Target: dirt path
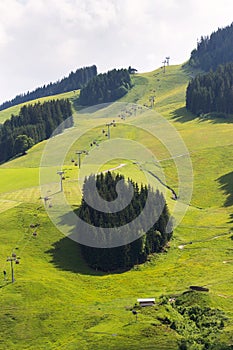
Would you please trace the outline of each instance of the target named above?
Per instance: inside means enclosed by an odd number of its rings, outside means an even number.
[[[183,244],[179,245],[178,248],[178,249],[182,249],[181,250],[185,248],[186,246],[197,243],[202,243],[210,241],[215,239],[219,239],[218,238],[230,235],[230,233],[225,233],[218,235],[208,238],[204,240],[199,240],[193,241]]]
[[[108,169],[102,172],[105,173],[109,171],[113,171],[120,168],[124,167],[126,164],[123,163],[121,164],[120,165],[113,168]]]
[[[187,153],[186,153],[178,155],[172,157],[164,158],[156,161],[159,163],[165,161],[174,159],[186,156],[190,156],[190,153],[193,153],[191,152]]]

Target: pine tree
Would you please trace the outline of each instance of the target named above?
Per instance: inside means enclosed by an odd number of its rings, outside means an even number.
[[[106,73],[98,75],[91,79],[87,85],[81,90],[79,98],[79,105],[92,105],[100,103],[109,102],[115,101],[125,95],[132,86],[131,80],[127,69],[122,69],[118,70],[114,69]]]
[[[33,91],[18,95],[13,99],[11,101],[7,101],[0,105],[0,110],[3,110],[12,106],[29,101],[43,97],[54,95],[75,90],[85,87],[90,80],[97,75],[97,68],[94,64],[93,66],[87,67],[82,68],[70,73],[69,76],[62,79],[54,83],[50,83],[41,87],[37,88]]]
[[[62,100],[44,102],[44,104],[38,103],[31,105],[22,106],[18,116],[12,115],[10,119],[4,122],[0,129],[0,162],[4,162],[17,154],[25,153],[26,150],[31,147],[32,143],[36,143],[41,141],[50,137],[54,130],[61,125],[61,127],[57,131],[62,132],[65,127],[71,127],[73,124],[73,120],[71,116],[72,112],[71,109],[71,105],[69,101],[60,99]],[[68,119],[67,124],[62,122]]]
[[[156,252],[160,252],[165,244],[171,239],[172,231],[167,234],[167,225],[170,217],[164,197],[159,191],[154,192],[150,187],[144,186],[140,187],[130,179],[126,181],[122,175],[118,174],[116,175],[109,172],[105,174],[92,175],[84,181],[82,202],[77,214],[83,220],[95,227],[116,228],[131,222],[139,215],[147,200],[148,192],[153,198],[153,206],[150,211],[152,226],[148,232],[144,232],[141,226],[132,225],[132,230],[134,234],[134,238],[139,237],[131,243],[126,243],[128,238],[132,236],[132,232],[125,232],[125,244],[120,247],[112,248],[94,248],[82,245],[81,248],[83,255],[89,265],[96,269],[106,271],[110,271],[118,269],[130,269],[133,265],[142,263],[146,261],[148,255]],[[98,197],[94,193],[94,189],[97,188],[100,197],[106,201],[106,209],[108,208],[108,204],[117,198],[116,187],[118,181],[124,180],[123,192],[127,191],[129,180],[134,190],[134,195],[130,204],[122,210],[115,213],[107,213],[96,210],[92,207],[93,203],[98,204]],[[107,243],[106,238],[111,243],[111,237],[106,237],[101,232],[100,236],[95,236],[99,243]],[[82,231],[82,235],[89,234]],[[145,216],[144,221],[149,220]]]
[[[232,101],[233,91],[233,63],[227,63],[229,64],[219,66],[216,72],[211,71],[208,73],[198,75],[189,82],[186,93],[186,108],[193,113],[198,115],[202,113],[206,113],[215,112],[222,113],[223,116],[229,114],[233,114],[233,105]]]

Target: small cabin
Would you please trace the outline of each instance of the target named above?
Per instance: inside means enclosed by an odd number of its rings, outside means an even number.
[[[137,301],[141,307],[152,306],[156,305],[155,304],[155,298],[146,298],[142,299],[137,299]]]

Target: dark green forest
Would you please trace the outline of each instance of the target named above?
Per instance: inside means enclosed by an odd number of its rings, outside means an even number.
[[[43,103],[37,103],[33,105],[26,105],[21,108],[18,116],[12,115],[10,119],[5,121],[0,128],[0,147],[1,151],[0,156],[0,163],[6,161],[16,155],[25,153],[27,149],[31,147],[32,145],[49,138],[56,128],[59,126],[57,132],[60,133],[66,128],[73,126],[72,111],[70,101],[67,99],[62,99],[60,100],[53,100]]]
[[[54,95],[71,91],[83,88],[91,79],[97,75],[97,68],[94,64],[93,66],[81,68],[76,70],[75,72],[71,72],[68,77],[64,77],[63,79],[56,81],[58,82],[52,83],[52,82],[47,85],[38,88],[31,92],[28,92],[24,94],[17,95],[13,100],[7,101],[0,105],[0,110],[3,110],[12,106],[29,101],[43,97]]]
[[[233,63],[229,63],[224,65],[220,65],[215,72],[211,71],[207,73],[198,75],[193,79],[190,82],[187,88],[186,97],[186,108],[196,115],[200,115],[202,113],[216,112],[224,115],[233,114]]]
[[[88,84],[81,90],[79,98],[79,104],[84,106],[97,104],[114,101],[120,98],[125,95],[132,86],[130,75],[127,69],[120,69],[118,70],[114,69],[106,73],[100,74],[90,80]]]
[[[229,62],[233,62],[233,22],[231,25],[224,28],[220,28],[215,32],[214,32],[209,36],[204,37],[202,36],[197,45],[197,48],[192,51],[191,56],[189,61],[189,65],[195,68],[199,68],[205,71],[209,71],[210,69],[215,70],[221,64],[225,64]]]
[[[139,226],[138,222],[134,227],[136,235],[133,237],[141,237],[128,244],[113,248],[98,248],[81,245],[81,250],[84,258],[91,267],[97,269],[104,271],[125,270],[129,269],[136,264],[141,264],[147,260],[148,255],[161,252],[172,236],[172,228],[166,230],[170,216],[168,210],[164,197],[158,190],[154,192],[152,188],[142,185],[140,186],[131,180],[125,180],[123,175],[107,172],[106,174],[92,175],[86,179],[83,188],[83,198],[77,214],[81,219],[94,227],[108,228],[119,227],[132,222],[140,214],[144,215]],[[97,187],[99,195],[105,200],[108,210],[108,204],[117,199],[116,185],[121,180],[123,180],[123,187],[121,190],[121,195],[128,192],[129,182],[133,188],[133,196],[129,204],[119,211],[115,212],[104,212],[94,209],[99,200],[94,194],[93,186]],[[143,209],[146,203],[149,193],[152,198],[153,205],[150,208],[150,220],[152,224],[150,229],[145,234],[143,222],[148,221],[148,217],[144,214]],[[127,232],[125,236],[132,237],[132,232]],[[80,233],[85,236],[85,230]],[[96,240],[104,238],[96,237]],[[83,199],[87,197],[87,202]],[[139,231],[142,234],[138,235]]]

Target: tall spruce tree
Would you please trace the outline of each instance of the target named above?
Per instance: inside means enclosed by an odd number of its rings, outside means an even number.
[[[81,90],[79,98],[79,104],[83,105],[83,106],[115,101],[125,95],[132,86],[130,75],[127,69],[121,69],[117,70],[115,69],[103,74],[98,75],[89,81],[87,85]]]
[[[146,203],[148,194],[153,197],[153,205],[150,209],[151,220],[153,225],[148,232],[143,232],[140,224],[134,225],[135,235],[140,238],[121,246],[113,248],[97,248],[81,245],[81,249],[84,257],[87,262],[91,267],[105,271],[111,271],[119,269],[128,269],[135,265],[145,262],[149,254],[160,252],[172,236],[172,229],[168,234],[167,225],[170,218],[167,205],[163,196],[159,191],[154,192],[150,187],[141,185],[141,187],[136,183],[131,180],[125,180],[124,176],[108,172],[105,174],[92,175],[85,180],[83,188],[83,198],[79,209],[77,215],[83,220],[94,227],[111,228],[116,228],[131,222],[141,214],[143,215],[143,209]],[[107,210],[109,205],[126,191],[130,183],[133,188],[133,197],[130,203],[123,209],[117,212],[112,213]],[[97,195],[94,195],[93,186],[97,187],[99,196],[106,201],[105,212],[93,208],[100,200]],[[122,193],[117,194],[116,189],[117,183],[123,179]],[[100,241],[107,238],[99,232],[102,231],[98,229],[99,236],[95,236],[99,243]],[[131,238],[132,231],[124,234]],[[84,236],[87,232],[82,231],[80,234]],[[146,216],[141,220],[148,220]],[[141,232],[140,236],[135,234]]]
[[[233,61],[233,52],[232,48],[233,42],[233,22],[231,25],[224,28],[220,28],[209,36],[203,37],[198,41],[197,48],[192,51],[191,56],[189,61],[189,65],[195,68],[200,68],[205,71],[215,70],[221,64],[225,64]]]
[[[233,63],[229,63],[224,65],[220,65],[215,72],[211,71],[207,73],[198,75],[191,80],[187,88],[186,97],[186,108],[190,110],[192,113],[197,114],[215,112],[225,114],[233,114]]]
[[[60,99],[62,100],[53,100],[42,103],[39,102],[33,105],[26,105],[21,108],[18,116],[12,115],[10,119],[4,122],[0,129],[0,163],[5,161],[16,155],[23,153],[34,144],[35,144],[50,137],[57,127],[57,132],[62,132],[64,128],[73,126],[72,109],[69,100]]]

